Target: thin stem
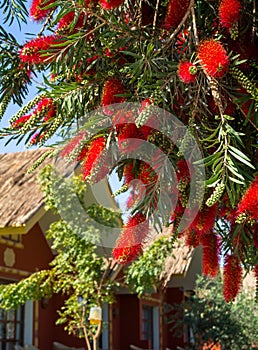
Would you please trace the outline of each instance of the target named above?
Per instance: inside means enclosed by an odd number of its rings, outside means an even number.
[[[255,24],[256,20],[256,0],[253,0],[253,16],[252,31],[252,40],[253,44],[255,42],[256,30],[256,24],[255,26],[256,22]]]
[[[37,36],[40,37],[44,31],[46,27],[49,23],[55,10],[53,9],[48,16],[42,27]]]
[[[138,13],[139,12],[138,16],[139,16],[138,26],[141,27],[142,23],[142,18],[143,4],[143,0],[140,0],[139,9]]]
[[[157,17],[158,13],[159,3],[160,0],[157,0],[156,3],[155,12],[153,22],[153,29],[154,31],[156,27]]]
[[[100,322],[97,329],[96,333],[93,337],[93,350],[98,350],[98,340],[101,333],[102,323],[103,322]]]
[[[87,331],[84,321],[85,319],[85,306],[83,306],[83,307],[82,311],[83,309],[81,320],[81,327],[83,330],[85,340],[88,350],[91,350],[91,347]]]
[[[192,5],[191,9],[192,21],[193,25],[193,29],[195,41],[195,43],[198,47],[199,43],[198,32],[197,30],[196,19],[194,7]]]
[[[184,24],[188,17],[191,11],[191,8],[194,7],[194,0],[191,0],[188,8],[183,18],[176,29],[174,31],[170,36],[168,39],[166,45],[165,43],[165,47],[168,47],[172,41],[178,33],[180,30],[183,24]]]

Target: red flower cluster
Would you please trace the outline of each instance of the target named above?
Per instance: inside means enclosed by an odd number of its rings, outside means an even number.
[[[233,28],[235,24],[239,21],[241,4],[240,4],[239,0],[222,0],[219,6],[219,20],[221,24],[224,28],[231,29]]]
[[[63,17],[62,17],[60,21],[58,22],[56,32],[57,34],[62,33],[66,31],[75,31],[83,27],[86,18],[84,13],[81,13],[77,19],[77,21],[74,26],[69,27],[76,17],[76,13],[73,11],[72,11],[68,13]]]
[[[143,182],[143,184],[151,187],[156,184],[156,183],[158,179],[158,175],[150,165],[144,162],[143,161],[140,167],[138,178]]]
[[[180,31],[178,35],[177,36],[177,40],[175,44],[176,51],[179,55],[183,55],[186,51],[187,47],[187,42],[189,34],[189,31],[187,29],[183,29],[185,30]]]
[[[177,172],[178,180],[187,180],[188,183],[190,180],[190,174],[188,165],[186,161],[186,160],[181,159],[176,163],[177,167]]]
[[[45,136],[44,133],[35,133],[32,137],[30,141],[30,144],[31,146],[36,144],[42,140],[43,140],[44,136]]]
[[[20,128],[31,118],[32,114],[28,114],[30,115],[24,115],[19,118],[12,123],[11,126],[13,128],[18,128],[16,129]]]
[[[225,301],[228,302],[234,299],[237,295],[240,289],[242,281],[242,270],[239,258],[237,256],[233,255],[226,255],[225,260],[223,276],[223,293]]]
[[[227,54],[221,43],[213,39],[205,40],[199,46],[197,54],[201,64],[207,73],[211,76],[216,78],[221,77],[225,74],[229,64],[229,59]]]
[[[42,98],[38,104],[35,108],[33,112],[33,115],[40,115],[38,116],[44,115],[43,119],[45,122],[52,118],[56,115],[56,108],[53,102],[53,99],[51,98]]]
[[[137,213],[132,217],[130,217],[127,223],[124,227],[122,232],[117,241],[116,246],[113,250],[113,258],[122,264],[128,263],[132,261],[141,253],[142,249],[141,245],[143,240],[146,236],[149,228],[148,223],[145,216],[141,213]]]
[[[258,219],[258,176],[256,176],[256,177],[247,190],[244,195],[238,206],[238,212],[239,214],[245,212],[247,212],[250,216],[250,217],[254,219]]]
[[[143,140],[147,140],[148,137],[152,130],[151,128],[147,126],[143,126],[139,128],[133,123],[126,123],[128,124],[124,124],[118,125],[118,146],[122,153],[123,152],[132,152],[141,146]]]
[[[193,63],[186,61],[182,62],[180,62],[178,67],[178,71],[177,73],[181,81],[187,84],[188,84],[195,81],[197,70],[196,66]]]
[[[214,205],[210,207],[207,206],[200,210],[198,214],[192,223],[191,222],[190,228],[196,232],[199,236],[201,238],[203,234],[206,234],[213,228],[217,212],[217,208],[218,208],[217,204]]]
[[[47,62],[51,58],[44,56],[45,52],[42,51],[47,51],[50,47],[52,45],[56,43],[58,38],[54,35],[50,35],[52,36],[44,36],[33,39],[25,44],[20,51],[20,57],[21,61],[31,64],[42,64]]]
[[[83,162],[82,171],[85,180],[89,178],[101,155],[105,147],[105,138],[101,136],[98,137],[92,140],[88,148]]]
[[[99,0],[99,2],[102,8],[109,10],[110,9],[116,8],[123,4],[124,0]]]
[[[56,109],[54,105],[53,100],[52,98],[42,98],[35,108],[31,114],[25,115],[22,116],[11,124],[12,129],[13,128],[18,128],[22,127],[24,123],[31,119],[32,116],[37,118],[38,117],[43,117],[44,122],[45,121],[49,121],[48,120],[56,115]]]
[[[219,267],[219,244],[217,235],[213,232],[212,231],[203,235],[201,238],[201,244],[203,248],[203,259],[202,261],[203,265],[202,270],[204,275],[208,275],[212,277],[214,277],[217,275]]]
[[[126,100],[122,97],[116,95],[125,93],[124,92],[124,86],[121,80],[120,80],[116,78],[111,78],[105,82],[102,93],[101,105],[105,107],[113,104],[120,103],[124,102]],[[107,115],[111,115],[112,111],[108,108],[104,108],[105,112]]]
[[[33,0],[29,11],[30,16],[36,21],[41,21],[45,19],[48,15],[52,9],[50,8],[46,9],[44,8],[54,2],[54,0],[48,0],[50,1],[42,0]]]
[[[183,18],[186,12],[189,5],[189,0],[170,0],[168,4],[167,11],[165,19],[165,28],[168,30],[172,29],[177,27]]]
[[[136,171],[134,166],[134,162],[133,161],[125,165],[123,169],[123,173],[125,184],[129,185],[131,181],[133,181],[136,177]]]

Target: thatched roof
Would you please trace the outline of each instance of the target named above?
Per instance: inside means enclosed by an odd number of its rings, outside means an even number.
[[[185,276],[188,271],[194,253],[194,249],[186,245],[184,239],[178,239],[175,243],[172,252],[171,250],[171,255],[166,258],[165,263],[164,269],[160,278],[162,281],[165,286],[170,280],[172,275],[175,276]],[[163,236],[167,236],[169,237],[172,233],[172,226],[168,227],[163,227],[162,232],[158,233],[152,228],[149,233],[143,246],[144,250],[148,248],[153,242]]]
[[[0,154],[0,196],[1,200],[0,207],[0,229],[11,227],[24,227],[26,223],[37,211],[43,207],[43,195],[36,180],[39,170],[38,169],[28,174],[27,171],[44,153],[48,151],[47,149],[40,149],[36,150],[30,150],[23,152]]]
[[[178,240],[175,244],[175,246],[171,253],[171,256],[166,257],[164,269],[160,277],[160,279],[163,281],[163,285],[166,286],[169,282],[171,279],[172,275],[175,276],[186,276],[187,273],[194,254],[194,250],[192,247],[186,246],[183,240]]]

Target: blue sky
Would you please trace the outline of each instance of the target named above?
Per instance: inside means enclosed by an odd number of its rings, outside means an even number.
[[[21,23],[22,28],[20,29],[17,23],[15,21],[10,28],[6,25],[4,26],[7,31],[12,33],[20,44],[24,44],[31,36],[31,34],[37,34],[40,29],[42,24],[39,24],[31,20],[29,20],[27,24]],[[0,153],[9,153],[14,152],[23,151],[27,149],[22,142],[17,146],[15,142],[11,142],[6,145],[5,144],[8,139],[0,139]],[[8,108],[4,116],[0,122],[0,129],[9,125],[8,121],[9,121],[14,114],[18,111],[20,107],[16,105],[11,104]],[[24,103],[30,100],[36,95],[37,91],[36,86],[38,85],[36,80],[35,83],[29,87],[29,93]],[[115,191],[120,188],[122,184],[118,180],[117,176],[113,175],[110,180],[110,184],[114,192]],[[126,196],[122,194],[116,197],[116,199],[120,204],[123,209],[125,206]],[[0,14],[1,23],[3,23],[2,14]],[[38,84],[41,82],[38,80]]]
[[[6,30],[14,35],[17,40],[20,44],[24,44],[30,36],[29,34],[37,34],[41,27],[41,24],[37,24],[36,22],[29,20],[27,24],[21,23],[21,30],[15,20],[11,26],[3,25]],[[18,145],[14,142],[12,142],[5,146],[7,139],[0,139],[0,152],[2,153],[11,152],[15,152],[20,151],[26,149],[22,143]],[[14,104],[10,104],[5,114],[0,122],[0,129],[4,127],[8,126],[8,122],[11,117],[18,111],[20,107]],[[29,93],[25,102],[31,100],[35,96],[36,92],[36,87],[35,87],[37,83],[35,81],[35,85],[30,86]],[[3,23],[2,14],[0,14],[1,23]]]

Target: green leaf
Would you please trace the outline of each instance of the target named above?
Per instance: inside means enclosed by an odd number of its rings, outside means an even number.
[[[228,176],[229,180],[230,180],[238,184],[242,185],[245,183],[237,179],[230,176]]]
[[[238,154],[240,153],[235,153],[231,150],[230,149],[228,150],[231,155],[237,159],[242,163],[246,164],[248,166],[253,169],[255,169],[255,168],[250,162],[246,160],[246,155],[243,159],[243,157]]]
[[[243,153],[238,149],[233,146],[229,145],[229,148],[234,152],[240,156],[242,158],[248,161],[250,161],[250,159]]]
[[[229,171],[233,174],[238,177],[242,180],[245,180],[243,176],[238,172],[238,169],[232,166],[227,163],[226,162],[226,166]]]

